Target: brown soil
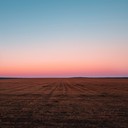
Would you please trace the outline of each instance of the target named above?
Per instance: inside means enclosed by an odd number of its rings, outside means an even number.
[[[101,79],[73,78],[56,78],[52,79],[0,79],[0,128],[128,128],[128,79]]]

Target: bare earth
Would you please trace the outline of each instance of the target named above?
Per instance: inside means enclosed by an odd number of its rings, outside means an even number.
[[[52,79],[0,79],[0,128],[128,128],[128,79],[101,79],[73,78],[57,78]]]

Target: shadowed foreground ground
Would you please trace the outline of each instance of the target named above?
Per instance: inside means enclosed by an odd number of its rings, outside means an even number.
[[[128,128],[128,79],[97,79],[75,78],[63,79],[0,79],[0,128]]]

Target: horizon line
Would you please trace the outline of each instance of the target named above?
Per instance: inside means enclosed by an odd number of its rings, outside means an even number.
[[[43,78],[41,79],[45,78],[43,79],[48,78],[61,78],[59,79],[64,78],[126,78],[127,80],[128,76],[81,76],[83,77],[79,76],[78,77],[76,76],[70,76],[68,77],[0,77],[0,79],[29,79],[27,78],[31,79],[35,79],[38,78],[36,79],[41,78],[39,79]]]

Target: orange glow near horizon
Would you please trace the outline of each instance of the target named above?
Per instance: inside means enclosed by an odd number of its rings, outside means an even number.
[[[48,76],[53,77],[60,76],[116,76],[123,75],[123,74],[127,75],[128,71],[128,69],[127,71],[124,66],[124,68],[117,68],[119,67],[119,63],[118,66],[113,67],[113,65],[105,64],[103,66],[103,62],[102,64],[96,63],[86,63],[88,62],[82,63],[73,63],[67,64],[69,63],[65,63],[61,62],[63,63],[52,63],[34,64],[18,65],[13,65],[5,66],[1,67],[0,72],[0,76],[29,76],[27,77],[36,76]]]
[[[15,76],[32,77],[36,76],[43,77],[58,77],[65,76],[63,77],[70,76],[128,76],[128,61],[126,58],[127,51],[127,47],[122,46],[117,44],[116,48],[113,46],[109,47],[109,45],[105,47],[106,46],[102,46],[102,41],[98,42],[99,41],[92,40],[92,42],[88,40],[85,41],[78,42],[72,41],[67,43],[69,44],[65,44],[62,41],[63,45],[60,45],[58,41],[56,44],[56,49],[52,46],[46,46],[45,48],[41,45],[40,44],[37,48],[34,42],[32,46],[28,45],[26,45],[25,49],[23,46],[19,47],[14,46],[16,47],[13,48],[9,46],[4,48],[1,52],[0,74],[1,78],[3,76]],[[120,50],[121,46],[123,50],[121,53]],[[87,44],[82,42],[88,42]],[[91,47],[94,45],[95,43],[95,47]]]

